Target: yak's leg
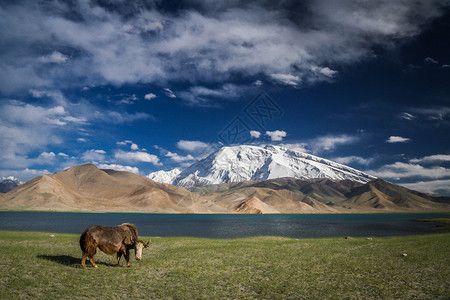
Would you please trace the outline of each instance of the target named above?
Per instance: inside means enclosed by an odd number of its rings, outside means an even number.
[[[88,255],[87,253],[83,252],[81,264],[84,269],[86,267],[85,262],[86,259]]]
[[[130,267],[131,267],[131,264],[129,260],[129,249],[126,249],[124,255],[127,262],[127,266]]]
[[[98,267],[95,263],[93,257],[90,257],[90,261],[94,268],[98,268]]]
[[[122,251],[118,251],[120,252],[117,252],[117,259],[116,263],[119,267],[120,265],[120,259],[122,255]]]

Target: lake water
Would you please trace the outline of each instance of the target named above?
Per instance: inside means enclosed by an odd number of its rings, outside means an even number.
[[[67,213],[45,212],[0,212],[0,230],[40,231],[62,233],[82,233],[84,229],[92,225],[114,226],[127,222],[136,224],[140,235],[167,237],[181,236],[215,238],[232,238],[265,235],[299,238],[305,237],[333,237],[350,236],[375,237],[435,233],[435,223],[417,222],[412,220],[431,218],[448,217],[448,214],[283,214],[261,215],[221,214],[146,214],[124,213]]]

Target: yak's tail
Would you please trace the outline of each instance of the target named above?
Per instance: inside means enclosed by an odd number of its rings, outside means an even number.
[[[96,242],[92,236],[92,235],[86,231],[81,235],[80,240],[80,247],[83,252],[92,255],[96,253],[96,249],[97,247]]]

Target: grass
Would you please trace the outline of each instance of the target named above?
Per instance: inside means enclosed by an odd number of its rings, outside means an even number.
[[[99,268],[95,269],[88,263],[87,268],[82,269],[80,264],[81,254],[78,243],[78,235],[29,232],[0,231],[0,299],[37,298],[47,299],[51,298],[76,299],[90,298],[111,299],[212,299],[249,299],[253,298],[274,299],[415,299],[447,299],[450,294],[450,233],[416,236],[377,238],[370,239],[360,238],[295,239],[276,237],[256,237],[236,239],[153,238],[150,248],[145,250],[142,261],[132,261],[132,268],[126,268],[124,260],[121,267],[114,266],[115,258],[99,251],[95,257]]]

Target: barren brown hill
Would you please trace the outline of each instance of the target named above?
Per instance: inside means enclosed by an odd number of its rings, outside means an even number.
[[[350,207],[357,209],[364,209],[367,207],[372,207],[379,210],[398,211],[432,211],[449,210],[449,204],[448,197],[446,201],[444,197],[434,197],[430,195],[410,190],[406,188],[385,181],[381,179],[376,179],[366,184],[356,188],[346,195],[348,199],[346,202]]]
[[[346,180],[334,180],[321,178],[305,180],[290,178],[280,178],[264,181],[252,181],[206,186],[191,190],[214,202],[225,207],[231,207],[233,211],[240,203],[245,203],[254,197],[278,211],[285,213],[304,213],[321,212],[326,213],[343,212],[435,212],[450,211],[450,199],[446,197],[438,197],[410,190],[400,186],[378,179],[365,184]]]
[[[5,194],[0,195],[0,209],[41,210],[153,212],[168,213],[329,213],[354,212],[435,212],[450,211],[450,199],[445,197],[436,197],[410,190],[379,179],[364,184],[348,180],[314,179],[304,180],[289,178],[283,178],[261,181],[250,181],[207,186],[189,191],[181,187],[155,182],[145,177],[131,173],[99,169],[93,165],[89,164],[71,168],[51,175],[40,176]]]
[[[127,172],[121,172],[110,170],[101,170],[90,164],[71,168],[67,170],[50,175],[42,175],[5,194],[0,204],[0,208],[5,209],[61,210],[102,211],[125,211],[148,212],[182,212],[189,213],[197,211],[199,207],[195,203],[195,197],[186,189],[154,182],[146,177]]]

